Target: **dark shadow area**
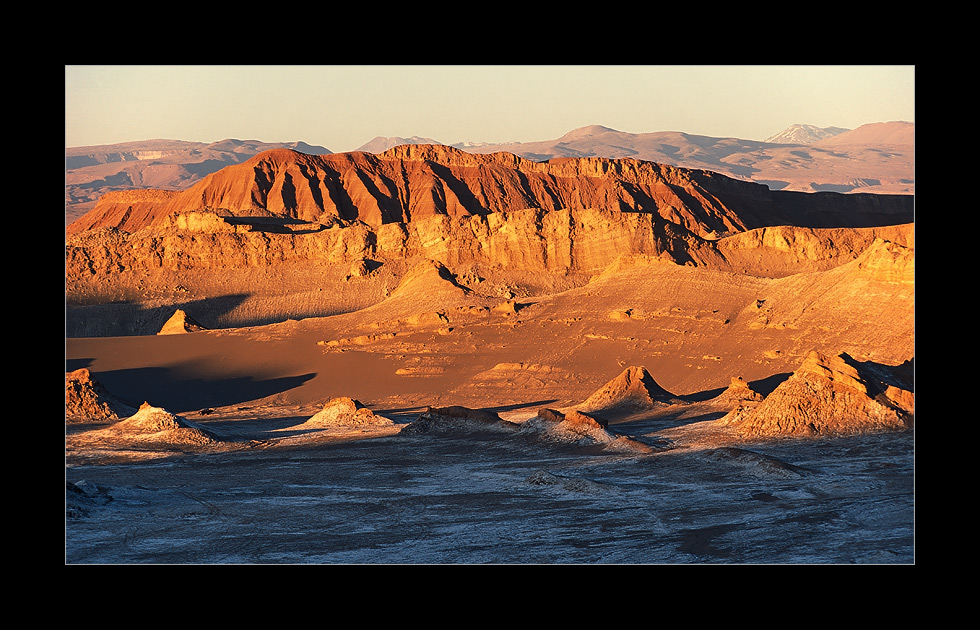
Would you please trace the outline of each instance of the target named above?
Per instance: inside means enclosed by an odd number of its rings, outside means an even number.
[[[815,191],[822,192],[829,192],[848,193],[854,190],[858,186],[843,184],[818,184],[812,181],[810,185]]]
[[[307,164],[300,162],[298,165],[300,171],[307,183],[308,189],[313,197],[314,203],[321,210],[325,208],[322,194],[320,186],[320,182],[315,169],[311,169]]]
[[[914,195],[826,192],[770,191],[774,209],[787,225],[811,228],[850,228],[879,227],[914,223]]]
[[[383,192],[375,181],[366,173],[358,168],[354,173],[377,205],[383,222],[400,222],[406,220],[404,209],[398,199],[398,194],[391,182],[386,179],[384,180],[387,185],[387,191]],[[355,206],[351,206],[356,213],[350,219],[360,219],[360,210]]]
[[[793,373],[780,373],[748,383],[749,387],[754,391],[765,396],[769,395],[777,386],[790,377]],[[719,396],[726,391],[727,387],[720,387],[689,394],[677,396],[681,400],[686,403],[695,403],[708,401]]]
[[[913,391],[915,376],[914,357],[899,365],[889,365],[875,362],[870,360],[862,362],[843,352],[842,357],[846,363],[858,371],[867,384],[869,393],[873,396],[884,393],[888,386],[892,386]]]
[[[166,306],[147,308],[138,303],[120,302],[105,304],[81,305],[66,305],[65,316],[66,338],[152,335],[158,333],[163,326],[174,314],[177,309],[181,309],[189,316],[206,328],[219,328],[223,317],[242,304],[249,296],[245,294],[229,295],[190,301]]]
[[[754,166],[730,164],[729,169],[733,175],[749,178],[751,178],[760,170]]]
[[[79,369],[88,368],[92,365],[94,359],[90,358],[78,358],[74,359],[66,359],[66,373],[72,372]]]
[[[245,225],[250,227],[253,231],[269,233],[277,233],[304,234],[322,231],[325,227],[318,223],[313,223],[290,217],[230,217],[224,217],[226,222],[232,225]]]
[[[416,420],[419,414],[423,413],[428,409],[428,405],[415,407],[392,409],[372,409],[377,414],[390,419],[397,424],[407,424]]]
[[[453,193],[462,204],[467,212],[472,215],[485,215],[489,213],[488,209],[482,205],[467,185],[461,181],[446,167],[442,165],[431,162],[428,165],[432,170]]]
[[[250,296],[244,294],[233,294],[150,308],[138,303],[118,302],[102,304],[66,306],[66,338],[88,338],[95,337],[156,335],[177,309],[181,309],[191,318],[207,329],[217,329],[267,325],[291,319],[298,320],[314,317],[325,317],[350,312],[341,308],[317,308],[302,310],[293,310],[270,317],[237,317],[233,319],[227,316]],[[380,267],[381,263],[369,261],[366,266],[370,272]]]
[[[127,189],[134,186],[131,176],[125,171],[105,176],[103,179],[77,184],[75,186],[82,189],[97,189],[114,186],[118,186]]]
[[[280,191],[283,204],[286,209],[294,209],[297,207],[296,192],[296,187],[292,180],[291,174],[287,171],[282,174],[282,185]]]
[[[66,156],[65,161],[65,167],[67,171],[100,164],[98,160],[89,155],[82,155],[78,156]]]
[[[777,191],[782,189],[789,185],[789,182],[785,181],[777,180],[756,180],[757,182],[765,185],[773,191]]]
[[[730,524],[723,524],[695,529],[687,529],[679,531],[678,551],[696,556],[706,556],[719,559],[726,559],[732,555],[732,551],[719,541],[728,533],[739,530],[744,525]]]
[[[326,163],[320,163],[324,174],[322,182],[326,189],[330,200],[337,209],[338,214],[343,221],[353,221],[357,220],[358,214],[358,209],[347,191],[341,183],[341,177],[339,172],[333,169],[327,167]],[[326,199],[322,201],[326,205]],[[318,198],[323,198],[318,195]]]
[[[722,388],[717,388],[686,395],[678,396],[682,400],[690,403],[707,401],[722,394],[727,388],[721,387]]]
[[[305,416],[294,416],[271,418],[267,418],[259,420],[223,419],[212,416],[204,417],[200,416],[200,412],[186,412],[181,414],[186,419],[200,424],[221,435],[234,435],[238,437],[246,437],[250,439],[272,439],[304,434],[316,431],[321,429],[299,429],[298,426],[310,419]],[[249,424],[249,430],[243,435],[242,424]],[[292,427],[297,427],[295,431],[286,431]]]
[[[368,273],[371,273],[380,268],[385,264],[380,261],[364,258],[363,260],[364,266]]]
[[[296,376],[257,380],[250,376],[205,378],[184,376],[181,370],[158,367],[149,367],[100,372],[94,376],[114,397],[137,408],[145,401],[154,406],[163,408],[172,413],[184,414],[190,412],[198,412],[204,408],[234,405],[284,392],[300,386],[315,377],[315,372]]]
[[[483,408],[483,410],[497,413],[501,412],[510,411],[532,407],[541,407],[555,402],[559,399],[552,399],[548,400],[544,400],[500,406]]]
[[[780,373],[761,379],[754,381],[750,381],[748,384],[751,389],[767,397],[775,388],[790,377],[793,373]]]
[[[182,168],[196,177],[201,178],[216,172],[229,165],[229,162],[222,160],[208,159],[200,162],[181,164]]]
[[[550,200],[550,206],[546,206],[540,198],[535,193],[527,174],[522,171],[518,170],[515,172],[520,182],[521,189],[527,198],[527,205],[530,207],[540,207],[546,211],[552,211],[556,209],[564,207],[566,204],[548,181],[541,182],[543,185],[543,192]]]

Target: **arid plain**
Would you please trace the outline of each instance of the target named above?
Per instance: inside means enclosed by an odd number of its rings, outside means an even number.
[[[275,148],[207,176],[184,190],[134,190],[109,193],[66,230],[66,562],[71,563],[914,563],[914,195],[785,191],[711,172],[628,158],[557,158],[538,163],[507,152],[476,154],[438,145],[401,145],[378,153],[317,155]]]

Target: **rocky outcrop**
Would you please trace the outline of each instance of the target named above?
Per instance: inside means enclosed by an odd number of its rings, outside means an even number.
[[[114,424],[106,431],[124,438],[179,445],[202,446],[216,445],[220,440],[216,434],[162,408],[152,406],[148,402],[144,402],[135,414]]]
[[[762,394],[752,389],[750,385],[741,377],[732,377],[730,384],[720,395],[707,401],[710,406],[717,409],[724,409],[729,411],[729,420],[744,415],[747,411],[755,408],[765,398]]]
[[[474,409],[461,406],[451,406],[447,407],[430,407],[402,429],[401,433],[406,435],[439,434],[451,434],[462,435],[473,432],[498,432],[509,433],[516,432],[518,425],[504,420],[497,414],[488,410]]]
[[[599,447],[604,450],[621,452],[644,453],[652,453],[654,448],[609,430],[606,421],[574,409],[563,412],[543,407],[537,414],[520,425],[519,435],[534,437],[548,442],[581,447]]]
[[[811,470],[790,464],[777,458],[736,447],[721,447],[721,448],[705,450],[700,456],[710,461],[727,463],[741,470],[744,474],[763,479],[799,479],[812,474]]]
[[[468,290],[458,284],[453,274],[442,264],[434,260],[423,260],[412,266],[402,277],[398,285],[391,294],[390,299],[397,299],[401,297],[412,297],[429,292],[437,293],[447,292],[453,295],[462,295]]]
[[[359,401],[346,397],[337,397],[327,402],[322,409],[297,428],[304,429],[310,428],[341,429],[365,429],[379,427],[389,427],[394,425],[393,420],[377,415]]]
[[[66,271],[69,278],[104,277],[124,271],[142,272],[160,269],[170,271],[243,269],[287,263],[317,262],[351,266],[366,259],[379,261],[418,258],[432,259],[451,267],[479,264],[502,268],[563,273],[570,271],[599,272],[625,253],[663,256],[680,263],[700,258],[710,260],[711,253],[698,253],[712,246],[682,229],[649,215],[603,211],[594,209],[545,211],[533,210],[456,218],[442,216],[374,227],[361,224],[302,232],[272,232],[259,229],[189,231],[177,229],[143,230],[133,234],[107,227],[70,236],[66,244]]]
[[[176,191],[148,189],[135,189],[137,190],[114,191],[108,192],[99,199],[93,209],[80,217],[66,228],[66,234],[74,234],[103,227],[111,227],[126,231],[135,231],[147,225],[156,218],[160,210],[173,200],[180,193]]]
[[[645,368],[633,366],[628,368],[591,395],[582,403],[576,406],[577,410],[586,412],[615,409],[632,409],[636,410],[647,409],[662,405],[680,402],[680,399],[660,386]]]
[[[876,281],[905,284],[913,287],[915,282],[915,261],[914,248],[879,238],[878,238],[856,259],[855,264],[861,273]]]
[[[136,409],[124,403],[108,392],[102,384],[92,376],[90,371],[86,367],[66,373],[66,422],[70,423],[93,422],[112,422],[136,413]]]
[[[914,374],[911,362],[897,366],[857,361],[845,353],[835,356],[811,352],[796,371],[761,402],[750,407],[740,407],[721,420],[743,437],[809,436],[846,435],[912,429],[914,421]]]
[[[714,243],[711,255],[703,250],[696,253],[700,264],[768,277],[779,277],[807,271],[822,271],[838,266],[859,256],[877,240],[885,241],[899,247],[914,251],[914,223],[895,226],[885,226],[856,229],[835,228],[819,229],[788,225],[759,228],[723,238]]]
[[[181,309],[177,309],[171,318],[165,323],[157,334],[161,335],[182,334],[207,330],[205,327],[188,315]]]

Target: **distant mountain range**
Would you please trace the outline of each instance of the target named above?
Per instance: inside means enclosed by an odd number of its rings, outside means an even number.
[[[799,144],[808,145],[813,144],[821,140],[851,131],[849,129],[838,127],[831,127],[821,128],[813,125],[801,124],[795,124],[790,127],[777,134],[766,139],[765,142],[775,144]]]
[[[835,127],[821,128],[803,124],[795,125],[763,141],[711,137],[677,132],[626,133],[596,124],[576,129],[554,140],[505,143],[457,143],[449,146],[474,154],[509,152],[534,162],[573,157],[629,158],[721,173],[737,179],[764,183],[774,190],[857,192],[914,194],[914,122],[871,123],[852,130]],[[270,149],[285,148],[312,155],[331,155],[330,149],[301,142],[279,143],[229,139],[213,143],[190,142],[175,140],[152,140],[66,149],[66,225],[85,214],[105,192],[146,188],[182,191],[209,174]],[[376,154],[402,144],[446,144],[434,139],[417,137],[376,137],[357,150]]]

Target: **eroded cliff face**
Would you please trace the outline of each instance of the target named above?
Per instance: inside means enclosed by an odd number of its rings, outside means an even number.
[[[252,224],[236,224],[218,216],[198,213],[178,216],[163,229],[148,228],[132,233],[109,228],[86,232],[70,238],[66,247],[66,264],[68,277],[106,276],[123,270],[140,271],[161,268],[173,271],[200,269],[233,269],[307,261],[347,264],[367,258],[382,260],[417,258],[433,259],[454,267],[471,263],[524,270],[563,273],[570,271],[594,272],[602,269],[624,253],[659,255],[665,252],[680,261],[690,260],[691,253],[707,246],[706,242],[677,227],[643,214],[566,209],[549,212],[539,210],[458,217],[438,215],[406,223],[391,223],[372,227],[359,223],[346,227],[322,228],[296,232],[274,232]]]
[[[806,198],[774,194],[764,185],[735,180],[713,172],[683,169],[630,159],[566,158],[538,163],[508,153],[472,154],[441,145],[402,145],[379,155],[360,152],[313,156],[286,149],[266,151],[245,162],[225,167],[183,192],[162,196],[151,208],[146,202],[147,192],[106,194],[92,211],[67,228],[68,235],[107,226],[134,232],[144,227],[161,226],[174,215],[205,211],[236,217],[270,217],[332,226],[362,223],[373,227],[443,216],[455,219],[535,208],[543,211],[592,209],[649,214],[702,236],[736,233],[770,225],[806,225],[811,220],[816,227],[863,226],[870,217],[877,224],[883,216],[896,216],[892,224],[911,221],[911,200],[901,197],[875,196],[872,201],[842,194],[824,201],[819,213],[806,205]]]
[[[368,259],[383,261],[416,258],[436,260],[456,269],[472,265],[546,273],[599,273],[624,256],[657,256],[673,262],[772,277],[828,269],[857,258],[877,239],[892,244],[892,254],[899,257],[903,251],[914,251],[914,225],[873,228],[824,230],[786,226],[753,230],[718,240],[702,238],[653,215],[588,209],[530,210],[458,217],[436,215],[410,222],[325,228],[320,224],[303,224],[287,229],[199,212],[169,216],[158,228],[149,227],[132,233],[111,228],[88,231],[69,238],[66,247],[66,274],[70,278],[106,277],[121,271],[151,271],[224,270],[307,262],[349,265]],[[881,272],[897,273],[891,264]],[[908,273],[915,272],[913,255]]]

